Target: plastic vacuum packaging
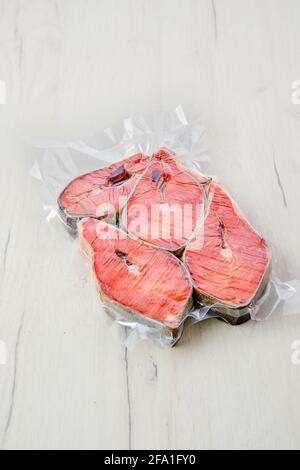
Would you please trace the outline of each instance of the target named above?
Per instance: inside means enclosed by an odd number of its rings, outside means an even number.
[[[120,125],[105,130],[100,134],[84,141],[61,143],[36,143],[41,152],[31,171],[31,175],[40,180],[47,189],[48,197],[44,204],[48,221],[57,215],[73,238],[78,236],[81,248],[90,261],[104,310],[119,324],[128,328],[127,346],[140,339],[150,339],[162,347],[174,346],[180,338],[186,326],[211,318],[217,318],[235,326],[250,320],[262,320],[279,311],[284,302],[291,302],[299,292],[297,280],[282,282],[275,276],[270,247],[264,238],[243,217],[230,195],[215,179],[205,174],[203,167],[209,160],[203,146],[203,127],[199,121],[188,122],[183,109],[179,106],[173,112],[147,117],[136,117],[124,120]]]

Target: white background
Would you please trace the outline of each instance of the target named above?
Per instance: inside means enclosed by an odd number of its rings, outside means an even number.
[[[264,323],[250,322],[240,327],[232,327],[214,320],[194,326],[174,350],[162,351],[144,342],[128,352],[104,316],[91,277],[87,272],[76,243],[72,244],[64,232],[45,221],[40,198],[39,185],[29,177],[28,172],[36,156],[33,150],[22,143],[21,135],[62,139],[79,138],[114,123],[132,113],[171,109],[180,103],[202,117],[208,129],[208,147],[215,170],[249,219],[274,247],[278,264],[278,273],[283,279],[300,278],[299,222],[300,148],[300,106],[291,102],[292,83],[300,77],[300,1],[291,0],[1,0],[0,5],[0,79],[6,82],[6,104],[0,105],[0,201],[1,219],[0,242],[0,339],[6,343],[7,363],[0,366],[0,447],[8,448],[300,448],[300,367],[291,362],[292,342],[300,338],[300,316],[279,317]]]

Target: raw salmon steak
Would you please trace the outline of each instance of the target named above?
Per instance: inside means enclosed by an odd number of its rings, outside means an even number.
[[[184,260],[191,274],[196,292],[200,300],[207,303],[216,304],[213,309],[231,323],[235,324],[243,322],[250,318],[249,309],[261,295],[267,283],[270,263],[270,256],[267,244],[238,212],[230,197],[221,186],[215,183],[211,183],[210,190],[210,200],[203,227],[189,244],[184,255]]]
[[[137,184],[122,214],[121,221],[122,227],[130,234],[158,248],[170,251],[177,254],[181,252],[194,231],[203,212],[204,198],[204,189],[207,179],[203,177],[203,180],[195,177],[176,161],[175,155],[167,149],[161,149],[153,154],[150,165],[146,169]]]
[[[155,248],[134,239],[124,232],[116,227],[99,220],[88,218],[79,221],[78,228],[82,250],[93,260],[93,268],[100,294],[103,300],[109,307],[109,311],[123,312],[133,321],[143,322],[155,327],[165,328],[169,332],[176,332],[191,307],[192,297],[192,282],[188,271],[183,263],[170,253],[160,251]]]
[[[150,161],[149,157],[140,153],[108,166],[80,176],[71,181],[58,198],[58,203],[63,220],[73,229],[76,231],[77,221],[84,217],[110,218],[114,219],[118,214],[121,205],[125,204],[129,196],[141,173]]]

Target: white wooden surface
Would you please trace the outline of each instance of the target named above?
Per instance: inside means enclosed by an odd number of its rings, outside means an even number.
[[[6,105],[0,105],[0,201],[1,219],[0,242],[0,339],[6,343],[7,365],[0,365],[0,447],[6,449],[127,448],[300,448],[300,367],[291,362],[291,343],[300,337],[300,316],[277,318],[265,323],[250,322],[235,328],[213,320],[194,326],[175,349],[164,352],[145,342],[128,352],[111,329],[101,310],[93,284],[75,244],[71,244],[63,232],[45,221],[39,198],[39,187],[27,174],[36,156],[18,137],[25,134],[62,138],[80,137],[113,123],[133,112],[150,112],[160,109],[171,109],[179,103],[187,104],[202,116],[209,130],[209,149],[215,169],[249,218],[276,248],[281,278],[300,278],[299,222],[300,132],[300,106],[291,103],[291,83],[300,78],[300,1],[295,0],[1,0],[0,5],[0,79],[7,83]]]

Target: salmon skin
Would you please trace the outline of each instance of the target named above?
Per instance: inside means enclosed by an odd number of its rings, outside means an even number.
[[[107,307],[108,313],[114,312],[116,316],[121,315],[133,322],[143,323],[161,332],[164,338],[169,338],[172,344],[179,338],[182,330],[183,322],[191,308],[193,287],[189,273],[184,264],[169,252],[163,252],[132,238],[120,229],[105,222],[89,218],[85,218],[78,223],[78,229],[82,250],[92,261],[96,281],[102,300]]]
[[[200,179],[195,177],[178,162],[176,161],[175,154],[163,147],[153,155],[150,163],[139,180],[121,215],[121,226],[130,234],[158,248],[172,252],[177,255],[181,253],[195,229],[203,211],[205,196],[204,188],[208,181],[206,178]]]
[[[231,198],[219,184],[212,183],[210,187],[210,201],[208,210],[205,218],[204,225],[187,247],[183,259],[191,274],[195,290],[200,301],[212,305],[212,310],[231,324],[238,324],[250,319],[250,311],[263,292],[269,279],[270,269],[270,254],[267,244],[238,212]]]
[[[77,223],[80,219],[85,217],[106,218],[114,221],[119,212],[120,208],[120,204],[125,204],[141,173],[146,167],[151,159],[146,155],[139,153],[109,166],[87,173],[76,178],[69,183],[67,187],[63,190],[58,199],[58,204],[61,216],[65,223],[76,233]]]

